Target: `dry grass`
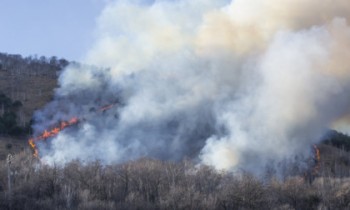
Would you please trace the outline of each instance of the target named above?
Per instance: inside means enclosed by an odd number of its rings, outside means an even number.
[[[21,112],[21,116],[24,122],[28,123],[31,119],[35,111],[41,108],[51,100],[53,96],[54,89],[57,85],[57,77],[51,73],[51,75],[27,74],[14,74],[8,71],[0,70],[0,91],[4,93],[14,101],[18,100],[22,102],[23,106]],[[5,159],[9,152],[6,148],[8,144],[12,145],[11,153],[17,153],[23,150],[28,147],[27,142],[27,136],[17,137],[0,137],[0,159]]]
[[[57,78],[51,76],[39,75],[32,75],[28,74],[21,76],[16,74],[14,75],[7,71],[0,71],[0,91],[4,92],[8,96],[14,101],[17,100],[21,101],[23,105],[23,112],[27,121],[29,121],[34,111],[42,107],[51,100],[53,95],[54,89],[57,85]]]

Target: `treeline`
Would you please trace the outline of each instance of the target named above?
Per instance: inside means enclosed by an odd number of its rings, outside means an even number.
[[[61,58],[57,58],[56,56],[48,57],[43,56],[37,57],[39,56],[34,56],[22,57],[21,55],[15,54],[0,53],[0,70],[9,71],[16,74],[21,75],[35,75],[33,76],[42,75],[51,75],[56,78],[56,72],[65,68],[70,62],[66,60]]]
[[[323,141],[326,144],[334,146],[338,148],[345,149],[343,150],[350,151],[350,136],[344,134],[340,132],[334,131],[336,130],[332,130],[328,132],[328,133],[325,137]]]
[[[263,178],[256,177],[251,174],[242,172],[238,174],[227,172],[217,171],[208,166],[197,166],[189,161],[183,161],[178,163],[147,159],[142,159],[121,164],[103,165],[98,162],[83,164],[78,161],[74,161],[64,166],[49,166],[40,163],[30,155],[24,152],[15,156],[10,166],[11,174],[11,195],[8,188],[7,166],[5,162],[1,162],[0,175],[0,209],[96,209],[224,209],[350,209],[350,197],[349,178],[321,177],[316,177],[311,183],[306,181],[302,174],[298,176],[288,176],[278,179],[272,174]]]

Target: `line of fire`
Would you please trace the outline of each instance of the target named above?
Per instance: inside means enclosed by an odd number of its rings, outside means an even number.
[[[78,117],[72,117],[72,118],[66,121],[62,121],[55,126],[50,129],[46,130],[43,131],[39,136],[30,138],[28,141],[28,143],[30,147],[33,151],[33,156],[36,158],[40,159],[39,149],[36,142],[45,141],[50,138],[57,136],[61,131],[67,128],[77,124],[81,121]],[[111,104],[109,104],[101,107],[96,111],[100,112],[104,112],[112,108],[117,104],[115,103]]]
[[[57,136],[61,131],[67,128],[77,124],[81,121],[78,117],[73,117],[67,121],[62,121],[52,128],[48,130],[46,130],[40,135],[36,137],[33,137],[28,140],[28,142],[30,146],[33,151],[33,156],[36,158],[40,159],[39,149],[37,145],[37,142],[41,141],[45,141],[50,138]],[[312,148],[313,148],[313,164],[312,168],[305,172],[304,177],[305,181],[311,182],[319,173],[319,171],[321,166],[320,162],[321,158],[320,150],[315,143]],[[115,103],[111,104],[109,104],[101,107],[96,111],[98,112],[104,112],[112,108],[117,104]]]

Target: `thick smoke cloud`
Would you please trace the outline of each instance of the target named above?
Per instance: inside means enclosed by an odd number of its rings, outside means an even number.
[[[49,163],[57,162],[62,163],[76,158],[87,161],[98,159],[106,163],[123,161],[145,156],[176,160],[188,157],[221,169],[233,169],[242,168],[256,173],[271,160],[278,161],[298,155],[309,155],[311,145],[318,141],[331,126],[347,130],[349,113],[350,65],[350,4],[345,0],[326,1],[306,0],[287,0],[282,3],[277,0],[238,0],[232,1],[180,0],[176,1],[156,1],[151,4],[129,3],[118,1],[109,3],[97,21],[96,40],[91,50],[87,53],[85,63],[92,64],[101,68],[74,66],[67,68],[59,78],[60,87],[56,91],[55,100],[44,109],[36,113],[35,131],[40,132],[48,124],[77,115],[83,120],[76,126],[64,131],[52,140],[50,146],[40,145],[43,160]],[[117,103],[112,109],[101,113],[93,110],[110,103]]]

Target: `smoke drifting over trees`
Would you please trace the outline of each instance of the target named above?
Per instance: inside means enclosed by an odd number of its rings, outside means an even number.
[[[276,0],[195,1],[181,0],[177,1],[156,1],[149,5],[119,1],[109,3],[97,21],[97,39],[91,50],[87,53],[85,62],[102,68],[69,66],[59,77],[60,86],[56,91],[55,100],[35,115],[35,132],[40,133],[49,124],[75,116],[86,119],[77,126],[62,132],[52,140],[49,146],[39,145],[43,160],[49,163],[64,163],[76,158],[86,161],[100,160],[104,163],[119,162],[144,156],[165,159],[177,160],[188,157],[213,166],[217,169],[242,169],[259,174],[272,159],[276,163],[297,155],[309,156],[311,144],[317,143],[329,128],[348,130],[350,74],[349,68],[350,46],[350,4],[345,0],[326,1],[306,0],[287,0],[282,3]],[[117,102],[113,109],[101,114],[93,113],[93,108]]]

